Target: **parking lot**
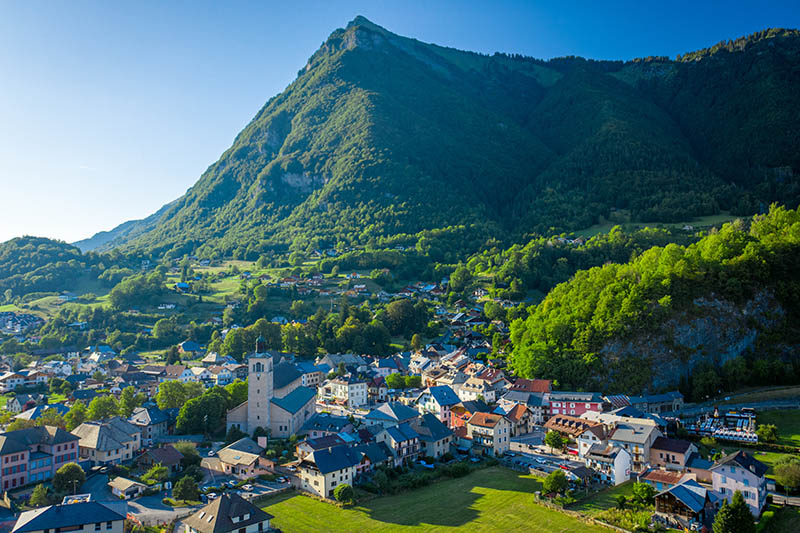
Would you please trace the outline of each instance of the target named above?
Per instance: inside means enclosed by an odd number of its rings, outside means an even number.
[[[574,467],[584,466],[583,463],[550,455],[530,453],[512,452],[516,454],[508,458],[509,464],[524,468],[531,468],[548,473],[563,467]]]

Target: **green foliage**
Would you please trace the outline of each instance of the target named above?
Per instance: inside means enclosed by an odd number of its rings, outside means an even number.
[[[783,486],[787,491],[791,491],[800,487],[800,458],[792,455],[783,455],[774,466],[774,474],[775,480]]]
[[[649,384],[648,365],[619,368],[625,362],[603,360],[602,350],[607,342],[651,330],[680,310],[688,308],[699,295],[715,294],[737,301],[747,298],[756,289],[770,287],[786,309],[796,310],[796,270],[790,266],[800,246],[800,213],[774,206],[767,215],[755,217],[748,227],[743,221],[727,224],[721,229],[686,247],[674,244],[651,248],[626,264],[609,264],[576,273],[573,279],[554,288],[525,320],[517,319],[511,325],[511,339],[514,345],[511,361],[513,367],[521,376],[557,379],[566,387],[609,386],[608,378],[625,379],[629,390]],[[716,393],[715,387],[722,385],[714,368],[699,369],[695,378],[696,395]],[[657,303],[670,295],[670,308],[666,309]]]
[[[566,444],[564,437],[558,432],[553,430],[551,430],[546,433],[544,441],[545,444],[552,449],[560,450],[564,448]]]
[[[66,414],[64,417],[67,431],[71,431],[88,419],[88,412],[83,400],[77,400]]]
[[[185,383],[175,380],[170,380],[159,384],[159,390],[156,396],[156,401],[160,409],[181,408],[187,401],[200,395],[204,392],[202,384],[194,382],[189,382]]]
[[[778,437],[777,426],[773,424],[759,424],[756,431],[758,438],[760,442],[772,443],[776,442]]]
[[[754,533],[756,529],[753,516],[740,491],[736,490],[729,505],[726,499],[717,513],[712,527],[713,533]]]
[[[88,420],[101,420],[106,419],[118,414],[120,410],[119,404],[114,396],[108,395],[102,395],[94,397],[90,402],[86,416]]]
[[[137,393],[135,388],[132,386],[128,386],[122,390],[119,402],[119,414],[126,419],[131,416],[134,410],[142,405],[147,397],[142,393]]]
[[[29,505],[33,507],[42,507],[50,505],[47,488],[43,484],[38,484],[34,489],[29,499]]]
[[[335,499],[339,502],[346,503],[350,503],[354,502],[355,495],[355,491],[353,490],[352,486],[346,483],[337,485],[337,486],[334,490],[334,495]]]
[[[113,307],[119,310],[125,310],[135,307],[156,304],[160,298],[166,294],[165,280],[162,274],[158,270],[148,274],[142,274],[124,279],[115,286],[109,294],[109,300]]]
[[[176,431],[180,434],[212,434],[217,432],[220,428],[224,427],[227,410],[232,407],[230,403],[230,396],[224,388],[218,386],[210,389],[199,396],[190,399],[181,406],[176,424]]]
[[[85,474],[81,467],[75,463],[67,463],[58,469],[53,478],[53,486],[56,491],[62,493],[74,493],[85,482],[86,478]]]
[[[555,493],[559,494],[564,492],[569,487],[569,483],[563,470],[559,469],[556,469],[545,478],[543,482],[543,491],[546,493]]]
[[[195,444],[189,441],[179,441],[172,446],[183,455],[181,462],[183,467],[186,468],[193,466],[200,465],[202,459],[200,456]]]
[[[199,500],[199,491],[197,483],[194,478],[188,476],[184,476],[176,482],[173,488],[173,498],[177,500],[191,501],[195,501]]]
[[[161,464],[160,463],[154,465],[142,476],[142,480],[149,484],[164,481],[169,478],[169,469]]]
[[[656,492],[653,486],[647,483],[641,482],[635,482],[632,489],[634,498],[641,504],[650,505],[654,503],[654,499]]]

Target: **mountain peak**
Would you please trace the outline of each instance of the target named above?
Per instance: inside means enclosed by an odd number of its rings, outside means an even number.
[[[357,15],[353,20],[348,23],[346,29],[357,27],[363,27],[374,30],[383,32],[387,32],[386,29],[372,22],[365,17],[361,15]]]

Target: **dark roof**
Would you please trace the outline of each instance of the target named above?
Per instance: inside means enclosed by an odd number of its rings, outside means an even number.
[[[163,411],[156,407],[144,408],[143,406],[138,408],[134,409],[133,413],[128,420],[132,423],[138,425],[154,425],[168,421],[168,417]]]
[[[384,429],[395,442],[401,442],[421,437],[408,423],[404,423],[397,426],[392,426]]]
[[[307,432],[314,430],[318,431],[339,432],[352,423],[350,421],[347,417],[338,416],[325,413],[315,413],[312,417],[307,420],[302,427],[302,431]]]
[[[353,448],[353,451],[367,457],[372,464],[377,464],[385,462],[392,456],[391,452],[385,443],[375,443],[371,443],[360,445]]]
[[[294,364],[284,361],[275,365],[273,369],[273,389],[280,389],[290,384],[296,380],[302,377],[302,373]]]
[[[0,455],[28,450],[31,445],[36,444],[48,444],[46,445],[59,444],[79,440],[79,438],[63,429],[51,426],[37,426],[37,427],[22,429],[6,433],[0,435]]]
[[[315,451],[308,456],[308,458],[303,460],[303,463],[311,463],[315,464],[317,469],[323,474],[341,470],[355,465],[359,463],[361,459],[360,455],[351,448],[343,446],[333,448]]]
[[[709,470],[713,466],[713,462],[702,458],[698,452],[693,452],[686,458],[686,467],[688,468],[704,470]]]
[[[667,493],[671,494],[693,512],[698,514],[705,506],[706,502],[709,497],[708,491],[694,480],[687,480],[679,484],[677,484],[662,492],[656,495],[657,498]]]
[[[480,412],[490,412],[490,408],[488,406],[484,401],[478,400],[473,400],[471,401],[465,401],[461,402],[461,406],[463,406],[467,411],[471,413]]]
[[[446,406],[457,404],[461,401],[451,387],[445,385],[441,386],[435,386],[428,389],[429,393],[432,395],[439,405]]]
[[[202,533],[225,533],[238,530],[273,518],[274,517],[255,506],[238,495],[229,493],[224,493],[194,514],[183,520],[186,525]],[[233,517],[242,517],[249,514],[249,519],[233,522]]]
[[[183,457],[182,453],[170,445],[159,448],[155,448],[147,450],[144,455],[148,455],[152,458],[154,463],[160,463],[165,466],[173,465],[179,463]]]
[[[677,453],[686,453],[692,445],[692,443],[688,441],[677,439],[673,439],[665,437],[657,437],[651,446],[651,449],[662,450]]]
[[[13,533],[19,533],[77,526],[89,523],[125,520],[125,516],[112,510],[96,501],[89,501],[62,505],[53,505],[21,513],[13,529]]]
[[[307,439],[304,444],[313,450],[318,450],[330,448],[345,444],[345,442],[337,433],[316,438]]]
[[[715,469],[721,466],[732,464],[738,465],[740,467],[753,473],[758,477],[762,477],[766,474],[768,467],[745,452],[741,450],[725,456],[718,460],[711,469]]]
[[[453,435],[452,431],[435,416],[432,414],[428,413],[423,415],[418,419],[411,422],[411,427],[419,436],[422,441],[435,442]]]
[[[270,402],[292,414],[296,413],[312,400],[316,395],[316,391],[307,387],[302,386],[298,387],[283,398],[273,398]]]
[[[397,422],[415,418],[419,416],[419,412],[399,402],[387,402],[369,412],[366,416],[367,419],[381,420],[385,420]]]

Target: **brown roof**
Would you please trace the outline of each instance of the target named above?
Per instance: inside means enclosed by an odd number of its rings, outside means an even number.
[[[159,448],[150,449],[145,453],[151,457],[155,463],[160,463],[165,466],[175,465],[179,463],[183,457],[182,453],[170,445]]]
[[[508,390],[514,391],[534,393],[543,393],[550,392],[552,383],[550,380],[536,379],[531,380],[522,378],[518,378]]]
[[[165,374],[170,377],[179,377],[183,373],[186,368],[186,365],[167,365],[165,368]]]
[[[674,439],[663,437],[657,437],[652,445],[650,449],[661,450],[676,453],[686,453],[692,445],[692,443],[688,441],[679,439]]]
[[[665,483],[674,485],[679,483],[686,474],[682,472],[678,472],[662,470],[657,470],[653,469],[646,472],[641,476],[642,479],[653,482]]]
[[[522,419],[526,412],[528,412],[528,408],[521,404],[516,404],[513,408],[506,413],[506,417],[513,422],[518,422]]]
[[[469,419],[468,423],[474,425],[484,427],[489,427],[494,428],[503,418],[503,416],[497,414],[477,412]]]
[[[574,438],[578,436],[591,427],[603,424],[594,423],[584,419],[572,416],[564,415],[555,415],[548,420],[544,425],[545,429],[557,431],[560,433],[564,433]]]

